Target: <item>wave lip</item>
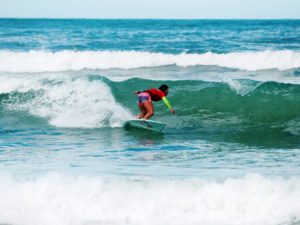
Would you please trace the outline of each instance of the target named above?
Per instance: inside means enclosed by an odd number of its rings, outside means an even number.
[[[130,69],[146,67],[156,67],[170,65],[176,65],[181,67],[196,66],[216,66],[251,71],[271,69],[286,70],[296,68],[300,68],[300,52],[288,50],[280,51],[243,52],[235,52],[224,54],[220,54],[209,52],[202,54],[171,54],[133,51],[61,51],[57,52],[37,51],[22,52],[0,51],[0,71],[18,73],[27,72],[31,73],[46,72],[54,72],[71,70],[94,69],[110,69],[115,68],[126,69]]]

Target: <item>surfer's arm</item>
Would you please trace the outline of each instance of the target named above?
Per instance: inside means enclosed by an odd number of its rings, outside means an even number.
[[[166,96],[162,97],[163,102],[165,103],[171,112],[172,113],[173,113],[174,115],[175,111],[172,107],[170,103],[166,97],[164,97]]]

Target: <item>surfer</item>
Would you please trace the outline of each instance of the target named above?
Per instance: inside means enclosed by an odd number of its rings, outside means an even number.
[[[172,114],[176,113],[175,112],[171,105],[166,97],[168,94],[168,86],[164,84],[162,84],[158,89],[154,88],[142,91],[138,91],[134,92],[137,96],[138,101],[137,102],[139,108],[141,112],[137,117],[140,119],[143,118],[143,119],[147,119],[151,118],[154,114],[154,108],[152,102],[153,101],[158,101],[163,100],[163,101],[167,106]]]

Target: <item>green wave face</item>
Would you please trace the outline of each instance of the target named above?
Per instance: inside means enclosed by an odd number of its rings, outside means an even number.
[[[225,83],[217,83],[197,81],[154,81],[134,79],[117,83],[110,82],[110,85],[116,98],[125,105],[130,105],[134,102],[135,98],[132,93],[136,90],[142,90],[153,87],[157,87],[163,83],[169,84],[169,100],[177,111],[177,116],[189,116],[195,124],[199,118],[208,118],[213,116],[220,118],[231,116],[241,119],[245,122],[252,123],[260,123],[264,124],[279,123],[294,119],[299,115],[300,105],[300,85],[284,84],[280,84],[271,82],[265,83],[261,83],[249,81],[238,81],[241,86],[245,83],[244,90],[236,89],[229,84]],[[166,107],[160,102],[155,103],[157,113],[164,115]]]
[[[138,108],[136,104],[136,97],[133,92],[137,90],[143,90],[153,87],[159,87],[163,82],[169,86],[169,94],[168,99],[176,111],[176,115],[172,116],[163,102],[154,102],[155,112],[153,119],[167,123],[166,133],[172,135],[176,138],[193,139],[198,138],[211,139],[215,141],[229,141],[247,144],[278,146],[299,146],[300,124],[300,85],[269,82],[260,82],[248,80],[237,80],[225,82],[207,82],[196,80],[174,81],[157,81],[141,79],[131,79],[119,82],[114,82],[104,77],[96,76],[90,76],[83,82],[101,82],[107,86],[116,102],[124,109],[134,114],[138,113]],[[1,124],[11,124],[11,126],[46,126],[50,124],[47,117],[38,114],[40,110],[36,110],[34,115],[31,114],[28,105],[36,108],[38,104],[43,104],[44,108],[52,109],[51,98],[44,98],[49,102],[42,102],[35,100],[46,93],[42,90],[31,90],[27,92],[13,92],[0,95],[0,104]],[[64,96],[63,101],[70,103],[70,99],[76,102],[76,97],[73,92],[67,92],[68,96]],[[87,85],[83,89],[77,92],[84,98],[93,98],[85,93]],[[114,114],[117,107],[109,108],[110,106],[106,104],[106,111]],[[47,82],[47,87],[60,84]],[[62,99],[56,97],[54,106]],[[63,104],[59,104],[61,110],[63,111]],[[104,104],[98,101],[92,104]],[[98,117],[97,113],[91,117]],[[25,104],[27,108],[21,108]],[[101,91],[95,95],[102,94]],[[90,90],[89,94],[94,95]]]
[[[132,93],[136,90],[143,90],[152,87],[157,87],[163,83],[169,84],[169,100],[176,111],[176,116],[171,116],[163,102],[155,102],[155,119],[165,121],[173,131],[184,133],[186,138],[200,138],[204,136],[215,140],[226,141],[236,141],[248,144],[255,143],[274,146],[279,145],[299,145],[298,138],[300,134],[300,85],[290,84],[283,84],[272,82],[261,83],[248,80],[238,80],[228,83],[206,82],[193,80],[187,81],[156,81],[135,79],[115,83],[107,81],[112,89],[116,99],[126,107],[137,113],[136,98]]]

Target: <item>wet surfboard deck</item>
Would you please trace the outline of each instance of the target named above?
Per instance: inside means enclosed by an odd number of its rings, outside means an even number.
[[[136,119],[132,119],[134,120],[128,120],[125,125],[125,126],[130,127],[141,129],[150,130],[150,131],[163,132],[161,131],[165,128],[166,124],[164,123],[152,120]]]

